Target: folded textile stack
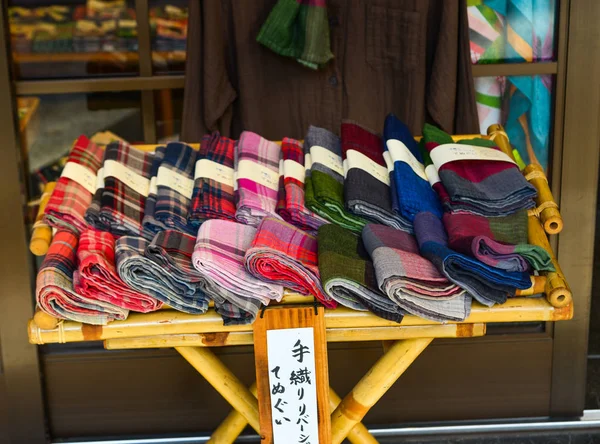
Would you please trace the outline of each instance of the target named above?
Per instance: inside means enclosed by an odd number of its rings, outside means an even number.
[[[344,174],[340,139],[334,134],[322,128],[310,126],[307,133],[304,143],[305,156],[309,159],[307,163],[305,179],[305,199],[307,207],[325,219],[355,232],[360,233],[367,221],[346,211],[344,203]]]
[[[140,151],[122,141],[109,143],[106,149],[103,166],[104,186],[100,203],[100,220],[107,230],[116,235],[144,235],[142,222],[145,209],[146,198],[149,192],[151,171],[154,157],[153,153]]]
[[[473,297],[481,303],[488,306],[492,306],[496,303],[504,303],[508,297],[514,296],[517,289],[525,289],[531,286],[530,276],[526,273],[520,272],[510,272],[490,266],[476,259],[457,253],[449,248],[446,234],[442,222],[436,215],[426,212],[421,212],[415,216],[414,228],[421,255],[431,261],[446,278],[464,289]]]
[[[536,188],[524,178],[515,162],[511,158],[496,147],[493,141],[479,138],[453,143],[452,137],[434,126],[425,124],[423,131],[425,146],[441,182],[434,186],[447,211],[464,211],[488,217],[496,217],[510,215],[520,210],[535,207]]]
[[[532,270],[543,271],[554,271],[554,267],[548,252],[540,246],[527,244],[528,232],[527,210],[522,210],[514,214],[503,217],[488,218],[468,213],[444,213],[443,222],[448,234],[448,246],[455,251],[472,256],[484,263],[494,267],[509,271],[528,272]]]
[[[416,214],[422,211],[430,212],[441,218],[443,210],[436,192],[432,190],[426,174],[421,151],[418,144],[415,140],[408,127],[393,114],[389,114],[385,120],[384,131],[385,148],[393,170],[391,174],[391,187],[395,195],[395,202],[397,210],[405,220],[412,222]]]
[[[187,224],[188,210],[190,206],[194,185],[193,177],[197,152],[189,145],[174,141],[166,146],[164,157],[158,169],[156,182],[157,188],[157,194],[154,216],[155,220],[169,228],[179,230],[194,235],[197,231],[191,226]]]
[[[52,242],[39,270],[36,281],[36,300],[39,307],[48,314],[63,319],[69,319],[95,325],[104,325],[113,320],[125,320],[129,314],[127,310],[99,300],[92,300],[75,292],[73,285],[73,276],[76,269],[76,252],[78,240],[77,235],[67,230],[59,230],[54,236]]]
[[[308,294],[312,295],[327,308],[334,308],[338,305],[324,292],[319,279],[318,260],[317,238],[286,222],[272,217],[268,217],[263,219],[257,230],[256,235],[245,255],[245,264],[248,271],[254,276],[267,282],[277,282],[285,287],[303,294]]]
[[[357,310],[368,310],[385,319],[400,322],[403,318],[403,310],[379,290],[372,261],[369,256],[360,237],[348,230],[333,224],[327,224],[318,229],[318,259],[319,271],[323,288],[337,302],[347,307]]]
[[[148,195],[145,202],[144,215],[142,220],[143,234],[147,239],[151,239],[160,231],[167,229],[167,226],[162,222],[156,220],[155,215],[158,189],[156,185],[157,181],[157,176],[159,168],[164,158],[166,147],[164,146],[158,146],[154,152],[151,168],[149,173],[150,177],[150,182]]]
[[[341,143],[345,173],[344,194],[346,206],[350,212],[373,221],[401,230],[412,232],[412,223],[393,210],[392,203],[392,197],[390,187],[390,175],[385,161],[382,140],[378,135],[353,122],[343,122],[341,128]]]
[[[265,216],[276,215],[276,206],[278,197],[279,181],[279,162],[281,158],[281,149],[276,143],[267,140],[255,133],[246,130],[241,134],[238,144],[235,161],[235,174],[237,185],[237,210],[235,216],[238,221],[256,227]]]
[[[115,265],[115,238],[109,233],[90,229],[81,233],[77,250],[78,267],[74,274],[74,288],[78,293],[91,300],[105,302],[127,310],[145,313],[159,309],[163,304],[147,294],[133,290],[124,283],[118,276]]]
[[[302,143],[294,139],[288,138],[283,138],[281,146],[283,165],[283,179],[280,188],[277,209],[278,214],[285,220],[298,227],[306,231],[316,230],[321,225],[328,223],[326,220],[309,210],[305,205],[305,194],[304,185],[306,173],[305,164],[305,158]]]
[[[194,187],[191,205],[188,217],[188,224],[197,230],[203,221],[209,219],[222,219],[235,220],[235,214],[236,210],[234,196],[234,163],[235,141],[225,137],[221,137],[218,131],[209,135],[205,135],[202,141],[195,166]]]
[[[462,321],[469,315],[471,307],[471,297],[466,294],[464,290],[439,273],[433,264],[421,256],[415,238],[410,234],[381,225],[369,224],[363,229],[362,237],[365,247],[373,261],[376,276],[379,289],[406,311],[418,316],[440,322],[449,321]]]
[[[224,318],[224,324],[236,324],[252,322],[255,318],[260,306],[259,301],[230,292],[226,287],[220,285],[208,275],[197,271],[191,263],[196,241],[194,237],[174,230],[159,232],[146,249],[145,255],[165,270],[162,272],[170,275],[179,283],[189,286],[189,291],[193,292],[190,297],[194,298],[193,305],[197,307],[196,302],[199,298],[202,305],[202,310],[207,311],[209,297],[215,301],[215,308]],[[183,302],[188,302],[187,297]]]
[[[235,222],[215,219],[204,222],[199,230],[192,257],[193,265],[199,273],[236,295],[247,298],[253,298],[266,305],[272,300],[280,301],[283,296],[283,287],[277,284],[264,282],[251,275],[245,268],[244,255],[251,245],[257,230],[252,226],[240,224]]]
[[[93,143],[86,137],[82,135],[76,141],[71,151],[67,162],[46,207],[45,214],[45,221],[52,227],[68,229],[76,233],[86,230],[87,224],[84,216],[92,201],[93,194],[96,188],[96,175],[101,165],[104,151],[101,147]]]

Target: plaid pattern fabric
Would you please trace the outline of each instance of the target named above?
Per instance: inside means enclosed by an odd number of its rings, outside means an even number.
[[[57,228],[65,228],[77,233],[86,229],[87,225],[84,215],[92,201],[92,195],[88,190],[78,183],[65,177],[60,177],[45,209],[45,220],[48,225]],[[72,162],[87,168],[94,174],[98,173],[102,160],[103,148],[93,143],[86,137],[82,135],[77,140],[72,148],[67,162]]]
[[[197,230],[202,222],[207,219],[223,219],[234,220],[236,210],[234,196],[233,184],[225,184],[212,179],[199,177],[195,179],[193,196],[187,222]],[[234,161],[235,141],[225,137],[221,137],[218,131],[208,135],[204,135],[198,155],[198,161],[205,159],[214,162],[227,168],[234,169]]]
[[[353,122],[347,121],[342,123],[341,130],[341,139],[342,157],[346,163],[348,152],[358,152],[380,167],[384,172],[388,183],[383,182],[371,173],[368,167],[348,163],[348,168],[344,182],[344,197],[346,205],[349,211],[357,215],[368,219],[403,231],[412,232],[412,223],[394,211],[392,205],[392,199],[389,182],[389,175],[383,153],[383,143],[379,135]]]
[[[277,213],[286,221],[306,231],[316,230],[321,225],[328,223],[326,220],[309,210],[305,205],[305,198],[304,183],[293,177],[290,171],[286,171],[287,162],[297,162],[304,170],[305,164],[305,158],[302,143],[296,140],[289,138],[283,138],[281,146],[282,156],[284,161],[283,170],[283,175],[280,180],[280,186],[279,197],[277,207]]]
[[[116,235],[143,235],[142,221],[145,209],[146,197],[128,186],[120,180],[114,177],[107,177],[105,172],[105,184],[101,199],[100,219],[110,232]],[[118,141],[110,144],[106,147],[105,157],[104,161],[113,160],[144,178],[149,179],[153,161],[154,154],[150,152],[145,152],[138,150],[124,142]]]
[[[195,230],[187,224],[188,212],[191,201],[191,196],[186,196],[174,189],[162,185],[158,185],[157,198],[154,214],[154,218],[159,222],[170,228],[186,232],[190,234],[195,234]],[[193,178],[197,152],[190,146],[186,144],[177,142],[173,142],[168,144],[166,148],[164,158],[159,168],[159,177],[161,168],[168,169],[191,181]]]
[[[55,234],[40,268],[36,280],[36,301],[41,310],[57,318],[97,325],[104,325],[113,320],[122,320],[127,318],[129,311],[102,301],[92,300],[76,292],[73,287],[73,276],[76,269],[76,253],[78,237],[70,231],[61,229]]]
[[[253,298],[266,305],[272,300],[281,300],[283,293],[283,287],[274,283],[269,283],[259,280],[248,272],[244,265],[244,255],[251,245],[256,233],[256,228],[230,221],[214,219],[204,222],[199,230],[192,258],[193,264],[198,272],[218,285],[235,294],[249,299]]]
[[[330,49],[329,25],[325,0],[278,0],[261,29],[257,37],[257,41],[278,54],[296,59],[299,63],[312,69],[316,69],[324,65],[334,57]]]
[[[441,182],[434,186],[440,197],[447,211],[464,211],[489,217],[494,217],[510,215],[520,210],[531,208],[535,206],[534,199],[536,195],[536,188],[524,179],[517,165],[509,162],[490,160],[459,160],[446,163],[439,168],[438,174]],[[453,143],[452,137],[441,130],[426,123],[423,130],[424,147],[430,155],[440,144]],[[473,145],[498,150],[493,141],[485,139],[460,140],[458,144]]]
[[[143,231],[143,236],[148,239],[152,239],[157,232],[167,229],[164,223],[157,221],[155,217],[154,217],[157,199],[156,189],[151,186],[145,205],[144,212],[144,216],[142,221]],[[151,183],[156,181],[156,177],[161,163],[165,155],[166,146],[158,146],[155,151],[150,172],[150,177]]]
[[[305,155],[311,155],[311,166],[310,171],[306,170],[305,185],[305,201],[307,207],[325,219],[355,232],[360,233],[368,221],[346,211],[344,203],[344,178],[340,173],[319,162],[312,158],[311,147],[321,147],[327,149],[333,158],[339,159],[341,167],[341,154],[340,139],[334,134],[322,128],[310,126],[304,142]]]
[[[269,187],[247,178],[240,178],[239,166],[241,161],[248,161],[253,163],[252,169],[259,173],[263,170],[279,174],[279,161],[281,157],[281,148],[275,143],[267,140],[256,134],[249,131],[245,131],[241,134],[238,144],[235,163],[238,199],[235,217],[237,221],[256,227],[264,217],[270,215],[277,215],[276,210],[278,190]]]
[[[381,291],[386,294],[403,309],[408,312],[421,317],[439,322],[450,321],[462,321],[469,315],[471,306],[471,297],[466,294],[464,290],[449,281],[442,275],[438,271],[432,263],[420,256],[417,243],[414,237],[408,233],[397,230],[381,225],[369,224],[363,230],[362,237],[365,247],[373,261],[378,285]]]
[[[481,303],[488,306],[492,306],[496,303],[504,303],[508,297],[514,296],[517,289],[525,289],[531,286],[530,274],[519,272],[508,272],[485,264],[475,259],[456,252],[448,248],[446,234],[441,220],[431,213],[421,212],[416,215],[414,222],[415,233],[421,255],[432,262],[438,270],[442,274],[450,281],[463,288],[473,297]]]
[[[139,292],[130,288],[119,278],[115,266],[115,238],[109,233],[90,229],[81,233],[77,250],[78,268],[74,275],[74,286],[76,291],[89,299],[102,301],[128,310],[145,313],[158,310],[163,304],[147,294]]]
[[[284,221],[267,216],[261,223],[257,229],[256,235],[245,255],[245,261],[246,269],[254,276],[267,282],[277,282],[285,287],[303,294],[310,294],[317,298],[325,307],[334,308],[338,305],[324,292],[319,279],[317,248],[317,238]]]
[[[145,255],[168,274],[174,277],[177,281],[189,286],[189,290],[194,292],[195,300],[203,296],[202,310],[206,311],[208,304],[208,298],[212,298],[215,302],[215,310],[223,316],[226,325],[251,323],[255,318],[260,306],[260,302],[231,292],[209,277],[197,271],[192,264],[192,253],[194,252],[195,238],[184,233],[173,230],[167,230],[157,234],[146,250]]]
[[[390,154],[393,170],[391,174],[391,186],[395,193],[397,209],[404,219],[412,222],[416,214],[422,211],[430,212],[441,218],[443,210],[439,199],[436,193],[432,188],[428,180],[420,176],[404,161],[393,159]],[[384,134],[385,150],[389,152],[388,146],[399,145],[401,150],[404,146],[418,162],[423,163],[422,153],[409,128],[393,114],[389,114],[386,118],[384,126]]]
[[[385,319],[401,322],[404,313],[402,309],[379,290],[373,265],[360,237],[348,230],[334,224],[320,226],[318,233],[318,265],[323,288],[334,300],[343,305],[356,310],[368,310]]]
[[[554,271],[554,267],[547,251],[541,247],[527,243],[528,231],[527,211],[523,210],[509,216],[491,218],[465,213],[445,213],[443,217],[444,225],[448,234],[448,244],[450,248],[458,252],[475,257],[482,262],[494,267],[509,271],[527,272],[531,270],[546,271]]]

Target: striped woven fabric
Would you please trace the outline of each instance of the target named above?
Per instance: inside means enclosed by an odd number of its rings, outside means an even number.
[[[246,269],[244,263],[244,257],[246,252],[251,245],[256,233],[256,228],[230,221],[213,219],[204,222],[199,230],[192,257],[193,265],[199,273],[236,295],[247,298],[253,298],[266,305],[272,300],[280,301],[283,296],[283,287],[275,283],[264,282],[250,274]]]
[[[303,294],[313,295],[316,299],[328,308],[334,308],[338,305],[323,290],[319,277],[317,249],[317,238],[282,220],[269,217],[263,219],[257,230],[256,235],[245,255],[245,267],[254,276],[267,282],[277,282],[285,287]]]
[[[323,287],[330,297],[340,304],[356,310],[368,310],[385,319],[399,322],[403,319],[404,311],[386,295],[381,292],[378,286],[372,261],[369,256],[360,237],[351,231],[334,224],[327,224],[318,229],[318,261],[319,271]]]
[[[36,280],[36,301],[41,310],[57,318],[97,325],[104,325],[113,320],[125,320],[129,314],[127,310],[106,302],[90,299],[76,292],[73,286],[73,275],[77,268],[76,252],[78,241],[77,235],[67,230],[58,230],[54,236],[47,253],[38,272]]]
[[[330,49],[329,25],[325,0],[278,0],[261,28],[256,40],[278,54],[296,59],[299,63],[312,69],[317,69],[325,64],[334,57]]]
[[[418,246],[415,238],[410,234],[381,225],[369,224],[363,230],[362,237],[365,247],[372,259],[379,288],[404,310],[415,315],[438,322],[451,321],[462,321],[469,315],[471,307],[471,297],[467,295],[465,291],[439,273],[433,264],[419,254]]]
[[[115,265],[115,238],[109,233],[90,229],[81,233],[77,250],[78,268],[74,275],[74,287],[77,292],[91,300],[96,300],[111,304],[127,310],[145,313],[158,310],[163,304],[149,295],[130,288],[118,276]]]
[[[192,256],[195,246],[195,238],[184,233],[173,230],[169,230],[158,233],[146,250],[145,254],[159,266],[163,268],[165,273],[175,276],[178,281],[190,286],[190,290],[195,292],[196,296],[203,298],[203,303],[208,304],[208,298],[214,299],[215,309],[223,316],[225,324],[243,324],[252,322],[255,318],[260,306],[259,301],[250,297],[245,297],[232,292],[208,276],[197,271],[192,264]]]
[[[198,173],[195,178],[193,195],[188,217],[188,223],[197,230],[203,221],[209,219],[222,219],[235,220],[234,182],[233,171],[234,167],[235,141],[226,137],[221,137],[218,131],[204,136],[198,155],[196,168]]]
[[[305,158],[302,143],[294,139],[288,138],[284,138],[281,145],[283,164],[283,174],[281,178],[278,202],[277,207],[277,213],[286,221],[306,231],[316,230],[320,226],[329,222],[310,210],[305,205],[305,196],[304,183],[306,174],[305,167]]]
[[[379,135],[353,122],[347,121],[342,123],[341,130],[341,141],[342,155],[345,165],[344,195],[346,206],[350,212],[375,222],[408,232],[412,232],[412,222],[393,211],[389,172],[384,158],[383,143]]]
[[[160,165],[164,157],[166,146],[158,146],[155,151],[150,172],[150,182],[149,193],[145,204],[143,220],[142,219],[143,233],[144,237],[151,240],[158,232],[167,229],[165,224],[156,220],[155,213],[157,198],[157,194],[156,179]]]
[[[81,184],[72,179],[63,176],[59,179],[46,207],[44,220],[51,226],[57,228],[65,228],[77,233],[86,229],[88,225],[85,218],[86,211],[92,202],[93,193]],[[92,142],[86,137],[82,135],[75,142],[68,157],[67,164],[72,163],[81,166],[91,175],[96,175],[101,165],[104,152],[102,148]]]
[[[237,187],[237,210],[235,216],[238,221],[256,227],[264,217],[271,215],[278,217],[276,212],[279,184],[279,162],[281,158],[281,149],[276,143],[267,140],[255,133],[245,130],[240,137],[236,153],[235,168]]]
[[[142,224],[147,194],[149,190],[149,185],[154,153],[140,151],[124,142],[119,141],[109,144],[106,148],[104,163],[104,189],[101,199],[100,219],[110,232],[116,235],[144,235]],[[121,170],[125,170],[128,176],[134,175],[141,184],[144,191],[134,189],[125,183],[123,178],[116,177],[108,171],[107,162],[115,162]]]

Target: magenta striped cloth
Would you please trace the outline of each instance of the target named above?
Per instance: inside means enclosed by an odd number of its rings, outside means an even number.
[[[231,221],[213,219],[205,222],[200,227],[192,256],[193,265],[198,272],[227,290],[240,296],[257,299],[266,305],[272,300],[281,300],[283,293],[283,287],[274,283],[265,282],[258,279],[252,275],[246,270],[244,257],[246,252],[250,247],[256,234],[256,228]]]
[[[240,137],[235,159],[235,174],[237,189],[236,195],[237,199],[237,210],[235,216],[238,221],[256,227],[264,217],[271,215],[279,217],[276,212],[279,186],[279,163],[281,156],[281,148],[275,143],[267,140],[255,133],[245,130]]]

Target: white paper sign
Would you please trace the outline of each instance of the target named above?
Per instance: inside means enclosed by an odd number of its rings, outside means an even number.
[[[312,158],[310,154],[311,153],[305,153],[305,170],[311,170],[312,168]]]
[[[67,162],[61,174],[61,177],[64,177],[74,181],[83,187],[89,192],[93,194],[96,189],[96,176],[91,170],[86,167],[74,162]]]
[[[150,180],[146,178],[128,168],[124,165],[114,160],[106,160],[104,163],[104,178],[113,177],[125,184],[141,195],[147,197],[148,195]]]
[[[157,185],[157,178],[158,177],[154,176],[150,179],[149,191],[149,195],[157,195],[157,190],[158,192]]]
[[[164,186],[173,190],[190,199],[193,195],[194,181],[190,178],[186,177],[179,173],[167,167],[162,166],[158,168],[157,179],[157,186]]]
[[[389,152],[390,151],[384,151],[383,153],[383,157],[387,167],[389,173],[393,172],[394,170],[394,166],[393,161]]]
[[[222,184],[233,187],[234,183],[234,169],[210,160],[208,159],[202,159],[197,161],[195,167],[195,179],[202,178],[213,180]]]
[[[104,178],[104,169],[103,167],[99,169],[96,178],[96,191],[100,189],[103,189],[105,185]]]
[[[294,329],[267,330],[267,348],[269,367],[269,381],[271,397],[271,407],[274,444],[297,444],[308,443],[319,444],[317,400],[315,374],[314,339],[314,328],[292,328]]]
[[[237,180],[244,179],[251,180],[259,184],[276,191],[279,189],[279,170],[273,170],[267,167],[258,164],[252,161],[244,159],[238,162],[237,175]]]
[[[492,148],[461,144],[450,143],[437,146],[431,151],[430,155],[433,163],[438,170],[445,164],[452,161],[469,160],[478,160],[501,161],[516,164],[509,156],[501,151]]]
[[[286,159],[283,163],[284,178],[292,178],[299,181],[299,182],[304,183],[305,177],[305,167],[297,162],[290,159]]]
[[[436,168],[433,164],[431,164],[426,167],[425,171],[427,176],[427,178],[431,186],[435,185],[436,183],[441,182],[438,172]]]
[[[319,146],[312,146],[310,149],[312,163],[320,163],[335,172],[342,176],[344,175],[342,157],[323,147]]]
[[[389,186],[390,185],[389,178],[389,172],[387,168],[378,164],[362,153],[356,150],[348,150],[346,153],[347,166],[348,170],[355,168],[361,169],[380,181]]]
[[[395,162],[399,161],[408,164],[415,173],[424,180],[427,180],[427,178],[424,165],[415,157],[404,143],[395,139],[390,139],[385,143],[390,153],[391,159]]]

